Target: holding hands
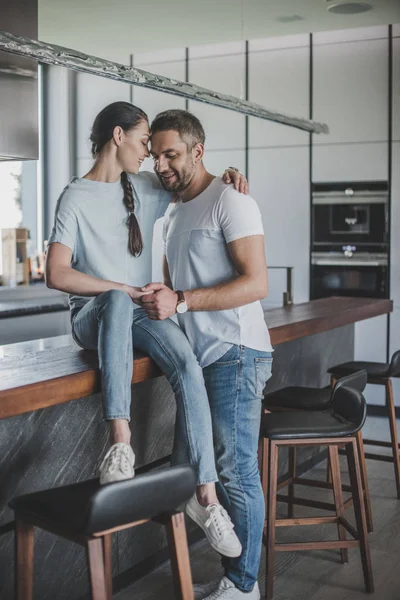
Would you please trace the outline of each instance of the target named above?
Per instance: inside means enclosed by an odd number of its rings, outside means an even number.
[[[145,309],[150,319],[155,320],[163,320],[168,318],[175,314],[178,301],[178,294],[162,283],[151,283],[142,288],[143,295],[140,301],[141,306]]]

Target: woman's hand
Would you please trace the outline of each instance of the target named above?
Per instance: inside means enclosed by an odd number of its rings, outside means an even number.
[[[247,195],[249,192],[248,186],[248,182],[245,176],[237,170],[230,167],[224,172],[222,178],[225,184],[233,184],[235,189],[241,193]]]
[[[153,290],[147,291],[143,291],[141,288],[133,286],[125,285],[123,291],[124,291],[128,294],[134,303],[140,306],[142,306],[141,302],[141,298],[144,296],[149,295],[154,293]]]

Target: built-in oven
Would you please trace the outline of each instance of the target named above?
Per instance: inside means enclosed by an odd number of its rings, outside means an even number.
[[[340,246],[348,244],[356,245],[359,250],[371,250],[377,252],[387,252],[388,234],[388,187],[386,182],[357,182],[354,183],[314,184],[312,198],[312,239],[313,251],[318,251],[319,247],[330,245]]]
[[[388,257],[386,253],[354,253],[354,250],[348,249],[341,252],[313,252],[311,262],[311,299],[315,299],[333,296],[346,296],[384,298],[388,298]]]
[[[320,183],[312,185],[312,215],[310,297],[314,299],[335,295],[384,298],[388,297],[389,280],[388,275],[388,234],[389,230],[388,215],[388,182],[343,182],[341,183]]]

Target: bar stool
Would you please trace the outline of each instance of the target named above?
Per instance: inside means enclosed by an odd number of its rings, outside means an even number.
[[[400,464],[399,447],[393,391],[391,377],[400,377],[400,350],[394,353],[390,363],[382,363],[362,361],[356,361],[339,364],[327,370],[331,375],[331,383],[333,387],[339,379],[361,369],[366,370],[368,378],[367,382],[371,384],[384,385],[385,389],[386,404],[389,420],[391,441],[389,442],[371,439],[364,440],[364,444],[383,447],[388,447],[392,449],[392,457],[380,454],[372,453],[365,453],[365,458],[370,459],[394,463],[395,479],[397,492],[397,496],[400,500]]]
[[[333,390],[329,387],[319,388],[292,386],[264,395],[263,407],[264,413],[280,411],[306,411],[327,410],[336,390],[343,386],[353,388],[363,393],[367,382],[367,371],[358,371],[339,380]],[[296,446],[289,447],[289,477],[278,484],[278,490],[288,486],[288,496],[278,494],[278,501],[288,502],[288,518],[293,517],[293,506],[297,504],[331,511],[335,510],[335,505],[328,503],[314,500],[295,497],[294,485],[298,485],[332,489],[332,481],[321,481],[297,476],[296,461]],[[361,428],[356,434],[359,457],[368,531],[373,532],[373,524],[365,459],[364,454],[362,433]],[[354,498],[350,495],[344,503],[345,510],[351,506]],[[351,486],[343,484],[342,489],[346,492],[351,492]],[[329,456],[328,458],[328,471],[329,469]]]
[[[263,474],[268,473],[268,480],[262,480],[267,510],[266,527],[263,541],[266,547],[267,556],[266,575],[266,600],[273,598],[273,587],[275,552],[320,549],[340,549],[342,562],[348,562],[348,548],[359,547],[361,556],[366,592],[373,592],[374,588],[363,495],[357,444],[355,435],[365,422],[366,414],[366,405],[361,391],[343,386],[335,390],[328,408],[324,411],[271,413],[262,415],[261,434],[266,440],[263,462],[267,461],[268,469],[263,463]],[[328,446],[332,475],[332,483],[336,516],[276,519],[278,467],[278,450],[282,447],[308,447],[318,445]],[[287,526],[326,524],[335,523],[338,529],[338,540],[286,543],[276,543],[276,527]],[[356,530],[344,517],[344,511],[338,447],[348,446],[349,469],[356,523]],[[351,535],[355,539],[346,539],[346,531]]]
[[[195,474],[190,466],[170,468],[116,483],[100,486],[99,480],[95,479],[29,494],[15,498],[9,503],[15,512],[16,534],[16,600],[32,600],[33,588],[34,526],[85,546],[88,560],[92,600],[112,600],[112,575],[111,534],[150,521],[162,522],[167,528],[176,596],[178,600],[194,600],[184,517],[179,506],[188,501],[195,491]]]

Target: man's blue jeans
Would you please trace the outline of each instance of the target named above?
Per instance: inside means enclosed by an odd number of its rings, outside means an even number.
[[[234,559],[224,558],[223,563],[226,575],[241,591],[248,592],[252,590],[257,580],[261,554],[265,510],[257,457],[261,412],[262,393],[266,382],[271,377],[272,359],[271,353],[258,351],[242,346],[233,345],[220,359],[203,370],[211,411],[217,469],[222,489],[221,500],[231,517],[243,548],[241,556]]]
[[[75,340],[81,347],[98,351],[102,389],[104,416],[106,420],[119,419],[130,420],[131,386],[133,367],[133,349],[149,354],[167,377],[175,394],[177,406],[176,428],[181,433],[175,436],[173,455],[173,462],[188,462],[197,470],[197,485],[218,481],[213,450],[212,428],[209,405],[202,370],[185,335],[177,325],[169,319],[162,321],[150,320],[142,308],[134,308],[131,298],[124,292],[117,290],[110,290],[91,299],[72,317],[72,332]]]

